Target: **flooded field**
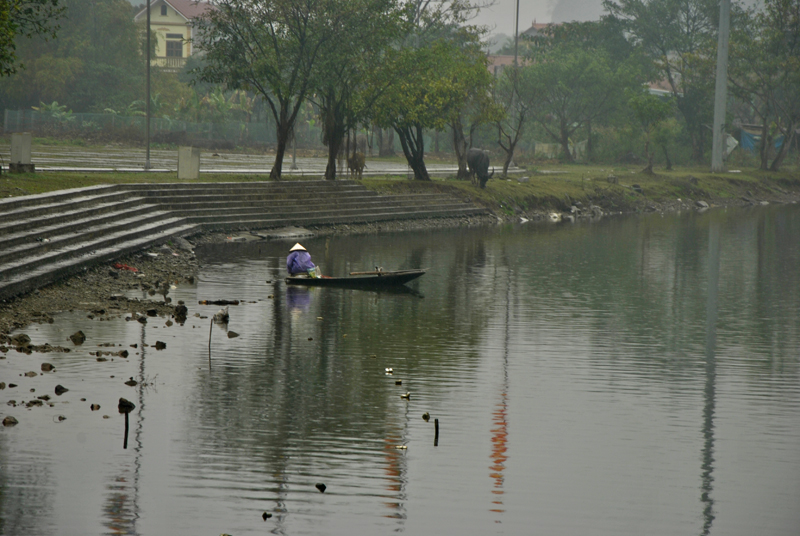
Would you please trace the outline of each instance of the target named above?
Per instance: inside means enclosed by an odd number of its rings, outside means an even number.
[[[427,274],[399,293],[285,286],[285,256],[293,241],[206,245],[196,252],[203,264],[195,284],[179,284],[168,296],[186,303],[190,312],[185,323],[149,316],[146,323],[77,311],[56,315],[54,323],[23,328],[34,344],[64,345],[70,353],[0,354],[0,417],[14,416],[20,424],[0,429],[0,534],[283,535],[423,534],[672,535],[698,534],[796,536],[800,528],[800,210],[795,206],[603,220],[592,224],[528,225],[310,239],[303,242],[325,274],[339,276],[360,270],[428,268]],[[232,299],[227,326],[211,322],[221,307],[198,301]],[[136,404],[127,419],[117,408],[120,396]],[[78,346],[68,338],[80,329],[87,340]],[[70,390],[56,396],[56,384]]]

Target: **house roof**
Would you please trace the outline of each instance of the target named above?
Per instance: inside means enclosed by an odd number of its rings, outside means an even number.
[[[207,11],[214,8],[210,3],[194,0],[160,0],[164,3],[170,6],[188,21],[198,17]],[[147,8],[145,7],[142,11],[133,18],[137,20],[146,13]],[[155,2],[151,5],[154,6],[159,2]]]
[[[558,25],[553,23],[537,23],[535,18],[530,28],[520,33],[520,36],[531,37],[535,37],[539,35],[541,31],[548,27],[552,25]]]

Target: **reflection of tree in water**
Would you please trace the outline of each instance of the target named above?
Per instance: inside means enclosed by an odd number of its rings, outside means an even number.
[[[106,486],[109,492],[103,508],[104,515],[106,519],[103,524],[108,530],[110,534],[121,535],[128,535],[137,534],[135,524],[138,514],[132,480],[136,478],[132,469],[128,467],[122,474],[115,477],[114,482]]]

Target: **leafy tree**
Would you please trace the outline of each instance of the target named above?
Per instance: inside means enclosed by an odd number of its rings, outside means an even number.
[[[283,160],[295,121],[302,105],[312,88],[312,78],[317,62],[325,47],[334,46],[331,33],[325,30],[330,13],[327,0],[266,0],[255,2],[244,0],[219,0],[214,10],[207,11],[199,27],[197,47],[206,53],[206,62],[199,74],[202,81],[225,84],[229,89],[245,89],[258,93],[267,104],[276,124],[277,143],[276,156],[270,175],[273,180],[281,178]]]
[[[17,70],[16,41],[18,37],[28,37],[41,36],[45,38],[55,38],[59,28],[57,21],[62,16],[64,8],[58,4],[58,0],[3,0],[0,4],[0,77],[13,75]],[[24,63],[18,66],[24,68]]]
[[[430,180],[424,161],[424,130],[443,131],[448,124],[455,120],[468,103],[471,85],[486,72],[485,56],[474,53],[481,36],[485,33],[485,29],[466,24],[478,7],[467,0],[434,3],[429,0],[415,0],[407,4],[413,9],[411,30],[397,49],[388,54],[383,64],[382,77],[392,77],[397,82],[389,86],[377,102],[373,117],[377,126],[393,128],[398,137],[405,156],[416,180]]]
[[[661,122],[669,118],[672,113],[672,102],[651,94],[643,90],[638,92],[632,92],[628,99],[628,105],[634,114],[645,135],[645,153],[647,160],[647,166],[642,172],[653,175],[653,160],[654,154],[651,148],[651,141],[656,130]]]
[[[101,110],[107,107],[122,107],[139,96],[143,90],[144,61],[139,48],[139,32],[131,16],[130,4],[124,0],[61,0],[64,17],[70,23],[60,28],[58,39],[50,40],[41,35],[18,43],[17,55],[26,67],[11,78],[0,91],[0,104],[8,108],[32,106],[41,101],[54,101],[65,102],[73,109],[80,111]]]
[[[604,0],[603,5],[608,14],[608,21],[624,29],[630,42],[645,53],[649,57],[657,71],[657,78],[666,82],[675,98],[677,107],[684,119],[691,141],[694,161],[702,162],[706,139],[706,129],[703,125],[711,122],[713,106],[714,65],[718,10],[717,0]],[[736,12],[732,11],[732,22]]]
[[[729,76],[734,94],[748,104],[761,121],[762,127],[760,154],[760,168],[777,171],[788,153],[800,124],[800,42],[800,0],[766,0],[763,11],[750,10],[744,20],[732,32]],[[783,142],[773,161],[769,163],[773,141],[776,135],[783,135]]]
[[[625,65],[613,66],[604,52],[586,49],[570,43],[566,43],[542,53],[530,67],[530,75],[533,81],[533,90],[539,98],[535,108],[536,120],[553,140],[561,144],[563,153],[568,161],[574,160],[569,147],[574,133],[616,108],[624,89],[634,84],[635,74]]]
[[[504,116],[505,109],[492,98],[491,92],[494,80],[487,68],[487,59],[475,42],[461,48],[465,55],[463,66],[453,80],[457,92],[463,96],[463,102],[461,106],[454,107],[449,118],[449,124],[453,135],[454,149],[458,164],[457,179],[465,179],[469,176],[467,168],[467,154],[473,143],[473,136],[475,132],[481,125],[500,121]],[[465,128],[469,134],[465,136]]]
[[[345,133],[366,120],[374,103],[390,85],[396,82],[396,78],[376,74],[389,46],[397,41],[404,34],[403,13],[401,6],[393,0],[341,0],[329,3],[330,13],[325,31],[330,35],[346,35],[348,39],[337,39],[335,46],[325,47],[318,59],[312,78],[314,93],[311,99],[318,107],[323,131],[323,142],[328,148],[328,160],[325,175],[326,180],[334,180],[336,175],[336,160],[341,148]]]
[[[536,93],[537,86],[532,77],[532,70],[528,65],[516,68],[507,68],[501,74],[496,87],[495,96],[497,101],[504,108],[504,113],[501,119],[496,121],[498,132],[498,144],[506,154],[503,167],[503,176],[507,176],[508,169],[512,161],[516,147],[531,120],[535,103],[539,101],[539,97]]]
[[[464,106],[467,96],[464,92],[464,86],[474,64],[474,57],[468,54],[453,42],[441,39],[428,46],[419,48],[407,47],[393,53],[387,57],[385,74],[397,77],[398,82],[392,85],[383,93],[376,106],[375,120],[378,125],[393,128],[398,136],[405,156],[416,180],[430,180],[424,161],[424,133],[426,129],[443,130]]]

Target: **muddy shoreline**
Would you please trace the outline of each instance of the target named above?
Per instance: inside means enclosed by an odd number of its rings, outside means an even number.
[[[10,300],[0,301],[0,360],[10,351],[59,351],[51,348],[20,347],[9,337],[10,333],[35,323],[52,323],[54,314],[66,311],[84,311],[92,321],[101,321],[114,317],[127,316],[134,318],[154,313],[160,316],[173,317],[177,305],[169,297],[169,287],[187,282],[192,283],[199,269],[199,263],[193,252],[194,245],[208,243],[221,243],[230,239],[230,233],[202,233],[180,241],[172,247],[162,246],[118,259],[115,263],[99,265],[79,274]],[[343,224],[332,226],[312,226],[307,228],[318,236],[421,230],[425,229],[488,225],[524,221],[567,221],[610,216],[623,213],[594,205],[589,207],[574,206],[568,211],[557,213],[545,210],[517,211],[512,215],[488,215],[457,218],[390,221],[360,224]],[[787,192],[767,200],[737,199],[715,200],[706,202],[712,209],[770,204],[800,203],[800,193]],[[639,213],[704,210],[703,203],[676,200],[663,203],[650,201],[638,209]],[[123,295],[132,290],[147,294],[147,299],[130,299]]]

